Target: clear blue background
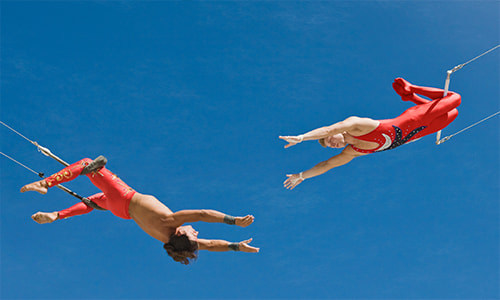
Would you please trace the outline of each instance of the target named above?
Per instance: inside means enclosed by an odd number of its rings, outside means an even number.
[[[36,211],[56,211],[79,201],[56,188],[44,196],[35,193],[19,194],[20,187],[38,177],[7,159],[1,157],[1,299],[485,299],[499,299],[499,287],[499,117],[490,120],[436,147],[434,135],[390,151],[367,156],[303,183],[291,192],[281,187],[287,173],[301,172],[339,152],[310,141],[285,150],[277,135],[296,135],[355,115],[381,119],[394,117],[410,106],[395,94],[390,84],[398,76],[418,85],[443,87],[446,71],[499,44],[499,1],[217,1],[211,2],[1,1],[1,120],[70,162],[105,154],[109,168],[138,191],[154,195],[173,210],[211,208],[235,215],[255,214],[256,222],[244,229],[220,224],[193,224],[202,237],[239,241],[253,237],[253,245],[261,247],[260,254],[202,252],[197,262],[187,267],[171,260],[162,249],[162,244],[144,233],[134,222],[117,218],[108,212],[99,212],[39,226],[29,218]],[[453,73],[450,89],[463,95],[458,119],[443,131],[447,136],[499,110],[499,49]],[[37,152],[31,144],[2,126],[0,149],[35,170],[51,174],[62,166]],[[99,192],[85,177],[65,185],[84,196]]]

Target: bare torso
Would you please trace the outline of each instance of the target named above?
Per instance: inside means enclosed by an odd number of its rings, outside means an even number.
[[[164,243],[168,243],[171,235],[175,232],[176,228],[167,226],[165,221],[167,217],[174,213],[154,196],[137,193],[132,198],[129,207],[129,213],[132,219],[147,233],[154,238],[163,242]]]

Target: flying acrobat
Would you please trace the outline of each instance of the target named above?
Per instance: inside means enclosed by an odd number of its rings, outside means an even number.
[[[104,167],[107,162],[106,157],[100,156],[95,161],[85,158],[42,180],[23,186],[20,192],[35,191],[45,195],[49,188],[74,179],[80,175],[86,175],[95,186],[99,188],[102,192],[87,198],[99,206],[109,210],[115,215],[124,219],[132,219],[147,233],[154,238],[164,243],[164,248],[173,259],[184,264],[189,264],[190,260],[198,258],[198,250],[225,251],[259,252],[259,248],[250,246],[251,239],[236,243],[232,243],[222,240],[216,240],[198,239],[198,232],[190,226],[181,226],[186,223],[201,221],[213,223],[223,223],[245,227],[253,223],[254,219],[252,215],[241,217],[235,217],[213,210],[182,210],[174,213],[154,196],[141,194],[132,189],[114,174]],[[88,213],[94,209],[81,202],[67,209],[50,213],[38,212],[31,217],[40,224],[53,222],[57,220]]]
[[[319,128],[298,136],[279,136],[288,143],[285,149],[306,140],[318,140],[323,147],[338,148],[344,148],[340,154],[318,164],[306,171],[295,174],[289,174],[283,185],[288,189],[292,189],[305,180],[322,174],[333,168],[344,165],[357,157],[376,152],[392,149],[438,131],[449,125],[458,115],[457,107],[461,104],[461,96],[453,92],[448,92],[447,96],[443,97],[443,90],[429,87],[422,87],[413,85],[401,78],[396,78],[393,84],[393,88],[401,97],[403,101],[410,101],[416,104],[405,111],[399,116],[393,119],[377,120],[352,116],[342,121],[329,126]],[[423,95],[433,100],[431,101],[421,98],[415,94]]]

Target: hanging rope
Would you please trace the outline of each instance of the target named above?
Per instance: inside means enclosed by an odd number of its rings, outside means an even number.
[[[0,123],[23,138],[31,143],[37,147],[39,152],[54,159],[65,166],[69,166],[69,164],[63,160],[52,153],[49,149],[44,147],[40,145],[36,142],[29,139],[3,122],[1,120]]]
[[[485,55],[496,49],[500,47],[500,44],[483,53],[470,60],[465,63],[458,65],[451,70],[452,72],[452,73],[460,69],[466,65]]]
[[[440,140],[438,144],[439,144],[446,141],[452,137],[479,124],[499,114],[500,114],[500,111],[497,112],[473,124],[457,132],[446,137],[441,140]]]
[[[483,53],[464,63],[456,66],[452,69],[447,71],[447,77],[445,81],[445,87],[443,95],[443,97],[446,97],[448,92],[451,74],[459,70],[468,64],[483,56],[500,47],[500,44],[496,46]],[[466,130],[475,126],[500,113],[500,111],[496,113],[462,130],[458,132],[441,139],[441,130],[438,131],[436,137],[436,144],[438,145],[448,140],[452,137]]]
[[[37,146],[38,150],[45,155],[53,158],[65,166],[69,166],[70,165],[55,155],[48,149],[37,144],[39,143],[30,140],[3,122],[1,120],[0,123],[14,132],[28,141]],[[106,210],[87,198],[81,196],[67,188],[59,184],[55,186],[58,188],[77,198],[83,202],[88,206],[95,209],[100,210]],[[45,178],[44,173],[35,171],[23,164],[9,156],[0,151],[0,154],[7,158],[37,175],[42,178]]]
[[[107,210],[99,206],[94,202],[85,197],[83,197],[72,191],[64,186],[59,184],[55,186],[60,189],[77,198],[83,202],[88,206],[95,209],[100,210]],[[0,154],[11,160],[16,163],[37,175],[42,178],[45,178],[44,173],[35,171],[23,164],[2,152],[0,150]]]
[[[2,152],[0,152],[0,154],[1,154],[7,158],[11,160],[21,166],[32,172],[37,175],[41,177],[45,175],[42,173],[38,173],[30,168],[19,162],[11,157],[7,155]]]

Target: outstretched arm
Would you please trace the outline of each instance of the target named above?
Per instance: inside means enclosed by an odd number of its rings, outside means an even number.
[[[223,223],[245,227],[253,223],[255,216],[249,215],[242,217],[234,217],[215,210],[201,209],[203,210],[182,210],[174,213],[166,217],[166,221],[168,224],[168,226],[177,227],[182,225],[185,223],[196,222],[200,221],[212,223]]]
[[[221,252],[222,251],[238,251],[251,253],[255,253],[259,252],[260,248],[258,248],[248,245],[252,241],[251,237],[250,239],[237,243],[233,243],[223,240],[214,240],[198,239],[198,245],[200,250],[205,250]]]
[[[285,145],[285,149],[303,141],[312,140],[317,140],[340,133],[346,132],[353,133],[357,130],[359,126],[363,126],[367,122],[373,122],[373,120],[366,118],[361,118],[353,116],[343,120],[345,121],[338,122],[332,125],[319,128],[298,136],[279,136],[279,138],[285,140],[290,144]]]
[[[353,150],[351,146],[347,146],[341,153],[325,161],[319,163],[312,168],[306,171],[302,172],[298,174],[287,174],[288,179],[284,181],[284,186],[288,189],[293,189],[299,184],[306,179],[314,177],[322,174],[332,169],[346,164],[356,157],[366,154],[359,153]]]

